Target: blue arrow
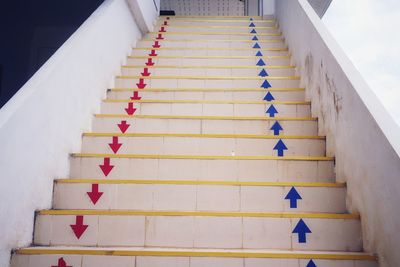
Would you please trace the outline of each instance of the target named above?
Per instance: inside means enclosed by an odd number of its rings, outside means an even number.
[[[255,36],[251,39],[254,41],[257,41],[258,40],[257,36]]]
[[[253,48],[257,48],[257,49],[261,48],[257,42],[256,42],[253,47]]]
[[[268,88],[272,87],[268,81],[266,80],[265,80],[260,87],[263,88],[267,89]]]
[[[312,259],[310,259],[310,260],[306,266],[307,267],[317,267],[315,263],[314,263]]]
[[[272,94],[270,93],[272,92],[267,92],[267,93],[263,99],[263,100],[268,101],[270,101],[275,100]]]
[[[250,21],[253,21],[253,18],[250,18]]]
[[[271,106],[267,109],[266,113],[268,113],[270,117],[275,117],[275,114],[278,113],[278,112],[273,105],[272,103]]]
[[[279,135],[279,131],[282,130],[283,130],[283,129],[277,120],[272,127],[269,129],[274,131],[274,135]]]
[[[292,232],[293,233],[297,233],[298,235],[298,242],[301,243],[306,243],[306,234],[308,233],[312,233],[311,231],[302,219],[299,220],[299,221]]]
[[[262,51],[258,51],[256,54],[256,56],[262,56],[264,55],[260,52]]]
[[[250,33],[256,34],[257,33],[255,29],[252,29],[252,31]]]
[[[264,61],[261,59],[257,62],[257,64],[255,65],[260,66],[265,66],[266,65]]]
[[[250,23],[249,27],[255,27],[255,25],[252,21],[251,24]]]
[[[279,143],[277,143],[273,149],[273,150],[277,150],[278,154],[278,157],[283,157],[284,155],[284,150],[287,150],[288,149],[284,143],[280,138],[278,142]]]
[[[292,187],[288,193],[285,198],[286,199],[290,200],[290,208],[297,208],[297,200],[301,200],[302,198],[299,194],[295,188],[296,187]]]
[[[268,74],[265,69],[261,69],[263,70],[257,75],[263,77],[269,76],[268,75]]]

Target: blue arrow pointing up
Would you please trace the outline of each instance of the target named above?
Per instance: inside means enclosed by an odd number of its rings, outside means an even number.
[[[253,18],[250,18],[250,21],[253,21]]]
[[[293,233],[297,233],[298,235],[298,242],[301,243],[306,243],[306,234],[308,233],[312,233],[311,231],[302,219],[299,220],[299,221],[292,232]]]
[[[271,106],[267,109],[266,113],[268,113],[270,117],[275,117],[275,114],[278,113],[278,112],[273,105],[272,103]]]
[[[266,80],[265,80],[260,87],[263,88],[267,89],[268,88],[272,87],[268,81]]]
[[[257,36],[255,36],[251,39],[254,41],[257,41],[258,40]]]
[[[268,101],[270,101],[275,100],[273,96],[270,92],[267,92],[267,93],[263,99],[263,100]]]
[[[280,139],[277,143],[273,149],[273,150],[277,150],[278,154],[278,157],[283,157],[284,155],[284,150],[287,150],[288,149],[282,140]]]
[[[272,127],[269,129],[274,131],[274,135],[279,135],[279,131],[282,130],[283,130],[283,129],[277,120]]]
[[[263,70],[257,75],[263,77],[269,76],[268,75],[268,74],[265,69],[261,69]]]
[[[262,51],[258,51],[256,54],[256,56],[262,56],[264,55],[260,52]]]
[[[253,47],[253,48],[257,48],[257,49],[261,48],[257,42],[256,42]]]
[[[261,59],[260,58],[256,65],[259,66],[265,66],[266,65],[264,61]]]
[[[288,193],[285,198],[286,199],[290,200],[290,208],[297,208],[297,200],[301,200],[302,198],[299,194],[295,188],[296,187],[292,187]]]
[[[250,33],[256,34],[257,33],[255,29],[252,29],[252,31]]]
[[[249,26],[250,27],[255,27],[255,25],[252,21]]]
[[[312,259],[311,259],[306,266],[307,267],[317,267],[315,263],[314,263]]]

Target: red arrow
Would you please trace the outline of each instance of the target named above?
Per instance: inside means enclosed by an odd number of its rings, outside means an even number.
[[[152,49],[150,54],[147,55],[152,56],[157,56],[158,54],[157,55],[154,49]]]
[[[166,17],[167,20],[171,19],[169,18],[171,17]]]
[[[106,177],[111,171],[114,167],[113,165],[110,165],[110,158],[104,158],[104,162],[103,165],[99,165],[99,166],[103,172],[103,173]]]
[[[139,92],[138,91],[134,91],[133,96],[129,98],[132,100],[140,100],[142,97],[139,96]]]
[[[163,40],[164,38],[163,39],[162,34],[159,33],[157,37],[155,38],[158,40]]]
[[[97,201],[100,199],[103,194],[103,192],[99,192],[99,185],[97,184],[92,184],[92,190],[91,192],[87,192],[88,195],[94,205],[96,205]]]
[[[154,65],[154,61],[153,63],[152,58],[148,58],[148,60],[145,64],[148,66],[153,66]]]
[[[162,26],[159,31],[160,32],[166,32],[165,27]]]
[[[155,41],[153,45],[151,46],[154,48],[160,48],[161,46],[159,43],[159,41]]]
[[[109,143],[110,148],[112,149],[115,154],[116,154],[122,145],[122,143],[118,143],[118,136],[113,136],[112,141],[112,143]]]
[[[136,83],[136,84],[139,89],[144,89],[145,88],[147,84],[144,83],[144,79],[142,78],[141,78],[139,79],[139,83]]]
[[[144,68],[143,72],[141,72],[142,76],[150,76],[151,74],[152,73],[148,72],[148,68]]]
[[[136,108],[134,108],[134,104],[133,102],[129,102],[128,105],[127,109],[126,107],[125,110],[128,115],[132,115],[136,112]]]
[[[163,25],[168,26],[168,22],[166,21],[165,20]]]
[[[81,239],[80,238],[84,232],[85,232],[88,227],[88,225],[84,225],[83,222],[83,216],[81,215],[77,215],[76,218],[76,224],[74,225],[70,225],[74,233],[77,238],[77,239]]]
[[[118,126],[122,133],[125,133],[126,131],[130,126],[130,124],[127,124],[126,120],[122,120],[120,124],[118,124]]]
[[[58,261],[58,265],[56,266],[51,266],[54,267],[73,267],[71,266],[67,266],[67,265],[64,259],[63,258],[59,258]]]

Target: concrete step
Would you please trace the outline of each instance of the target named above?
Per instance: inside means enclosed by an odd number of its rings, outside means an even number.
[[[279,142],[283,142],[287,148],[283,155],[294,156],[325,156],[325,140],[323,137],[301,136],[286,137],[284,136],[254,136],[208,135],[168,134],[163,135],[145,134],[126,134],[114,135],[111,133],[90,133],[83,135],[82,148],[82,153],[88,153],[103,154],[114,153],[109,144],[121,144],[118,148],[111,146],[122,154],[157,154],[164,155],[177,154],[200,155],[215,155],[228,156],[232,155],[241,156],[272,156],[277,155],[277,151],[273,149]]]
[[[358,215],[346,214],[314,213],[251,213],[231,212],[167,211],[133,211],[125,210],[121,211],[107,210],[43,210],[38,213],[35,223],[34,245],[54,245],[107,246],[133,246],[199,248],[264,249],[277,249],[350,251],[355,252],[362,251],[361,236],[361,227]],[[71,226],[71,225],[87,225],[86,229],[78,239]],[[308,233],[294,233],[299,224],[304,226]]]
[[[218,25],[211,26],[197,25],[177,25],[172,23],[166,26],[161,23],[156,26],[154,30],[155,32],[159,32],[166,31],[166,33],[171,32],[191,32],[196,33],[201,32],[212,33],[216,32],[220,33],[221,32],[234,34],[239,33],[247,33],[253,36],[258,36],[258,34],[275,33],[280,33],[279,28],[275,27],[258,27],[238,26],[234,26],[224,25],[226,26]],[[251,33],[254,27],[255,31],[256,29],[256,33]]]
[[[121,72],[122,76],[140,76],[145,72],[144,68],[147,68],[147,72],[150,73],[150,76],[206,76],[233,76],[258,77],[261,71],[265,70],[269,76],[295,76],[295,70],[294,66],[268,66],[264,68],[256,66],[246,66],[248,67],[236,66],[232,67],[226,66],[217,67],[209,66],[187,66],[183,67],[177,66],[154,66],[150,67],[144,64],[140,65],[129,65],[122,66]]]
[[[246,66],[255,66],[261,58],[255,56],[157,56],[153,57],[145,56],[128,56],[127,65],[142,65],[148,62],[150,57],[155,66],[162,65],[189,66]],[[263,56],[262,59],[267,66],[272,66],[277,65],[279,66],[290,65],[290,60],[289,56]]]
[[[126,124],[126,133],[173,133],[210,134],[242,134],[273,135],[275,131],[271,129],[277,120],[283,129],[279,133],[283,135],[307,135],[316,136],[318,132],[317,120],[312,118],[287,118],[279,117],[273,118],[265,117],[234,117],[198,116],[189,117],[185,116],[167,116],[159,115],[149,116],[137,115],[133,116],[117,114],[97,114],[93,120],[92,131],[99,132],[103,132],[122,133],[118,123],[122,128]]]
[[[217,38],[215,37],[211,39],[189,39],[185,38],[172,40],[172,39],[155,40],[154,38],[145,38],[138,41],[136,47],[141,48],[148,47],[152,47],[155,43],[156,40],[162,48],[174,48],[178,47],[193,48],[209,48],[232,49],[248,49],[253,47],[256,42],[252,40],[242,40],[232,39],[230,40],[219,37]],[[288,48],[283,41],[283,39],[275,39],[273,40],[261,40],[257,41],[261,49],[278,48]],[[254,48],[254,52],[259,50]]]
[[[175,180],[213,180],[279,182],[295,181],[302,182],[332,182],[335,180],[334,169],[334,159],[330,157],[302,157],[286,156],[282,157],[272,156],[221,156],[209,155],[201,156],[191,155],[127,154],[72,154],[70,161],[71,166],[70,177],[75,178],[95,178],[122,179]],[[108,166],[108,172],[103,172],[104,166]]]
[[[209,48],[205,49],[189,48],[184,47],[168,48],[163,48],[155,49],[151,47],[139,48],[133,48],[131,56],[146,56],[152,53],[152,49],[157,56],[255,56],[258,51],[261,51],[262,54],[266,56],[284,56],[289,55],[288,50],[284,48],[268,49],[257,50],[250,47],[247,49],[213,49]]]
[[[173,32],[169,31],[165,32],[159,32],[157,31],[148,33],[143,37],[147,39],[159,40],[184,39],[212,39],[216,37],[221,38],[228,40],[252,40],[255,34],[249,33],[231,33],[220,30],[222,31],[214,32],[205,31],[199,32],[188,31],[180,32]],[[257,33],[258,40],[282,40],[282,33]]]
[[[294,117],[311,117],[311,107],[309,102],[282,102],[274,101],[269,103],[260,101],[240,101],[235,102],[223,101],[202,101],[180,100],[175,100],[171,101],[167,100],[104,100],[101,105],[101,112],[105,114],[128,114],[133,116],[137,115],[156,115],[161,114],[165,115],[202,116],[263,116],[271,117],[270,113],[266,114],[266,111],[270,110],[275,107],[275,116]]]
[[[134,97],[135,92],[143,100],[200,100],[207,101],[205,100],[234,101],[253,101],[263,99],[266,95],[269,92],[276,101],[305,101],[305,90],[301,88],[279,89],[272,89],[268,90],[262,89],[245,90],[239,91],[241,90],[208,89],[192,88],[170,89],[172,90],[164,89],[147,89],[143,90],[139,89],[122,89],[116,88],[114,89],[110,89],[107,93],[107,99],[114,100],[130,99],[130,97]]]
[[[73,179],[72,179],[60,179],[55,182],[53,209],[88,209],[121,210],[167,210],[172,211],[176,210],[187,211],[230,211],[253,212],[303,212],[346,213],[346,195],[345,185],[333,183],[329,184],[313,183],[279,183],[199,181],[157,180],[152,181],[136,180]],[[301,199],[289,200],[292,196],[291,192],[298,192]]]
[[[12,259],[12,267],[32,267],[57,266],[60,261],[65,262],[67,266],[78,267],[194,267],[264,267],[269,266],[274,267],[278,266],[291,267],[305,267],[312,261],[316,266],[329,267],[378,267],[378,263],[376,257],[365,253],[347,252],[317,251],[280,250],[220,249],[188,249],[166,248],[149,248],[141,247],[129,248],[117,247],[105,248],[97,247],[84,248],[76,247],[32,247],[17,250]]]
[[[167,26],[176,27],[230,27],[251,28],[257,31],[265,29],[265,27],[276,27],[277,23],[276,21],[258,20],[249,21],[244,20],[240,21],[236,20],[216,20],[206,19],[208,20],[200,19],[195,20],[193,19],[178,19],[180,20],[173,19],[169,20],[161,19],[157,22],[156,26],[157,30],[160,26],[165,26],[163,22],[167,21]],[[256,27],[248,27],[252,21]]]

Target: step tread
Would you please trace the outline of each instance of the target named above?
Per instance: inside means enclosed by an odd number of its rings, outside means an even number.
[[[264,139],[312,139],[325,140],[327,136],[320,136],[298,135],[263,135],[241,134],[199,134],[177,133],[123,133],[101,132],[87,132],[82,134],[83,136],[90,137],[111,137],[115,136],[124,137],[182,137],[205,138],[235,138]]]

